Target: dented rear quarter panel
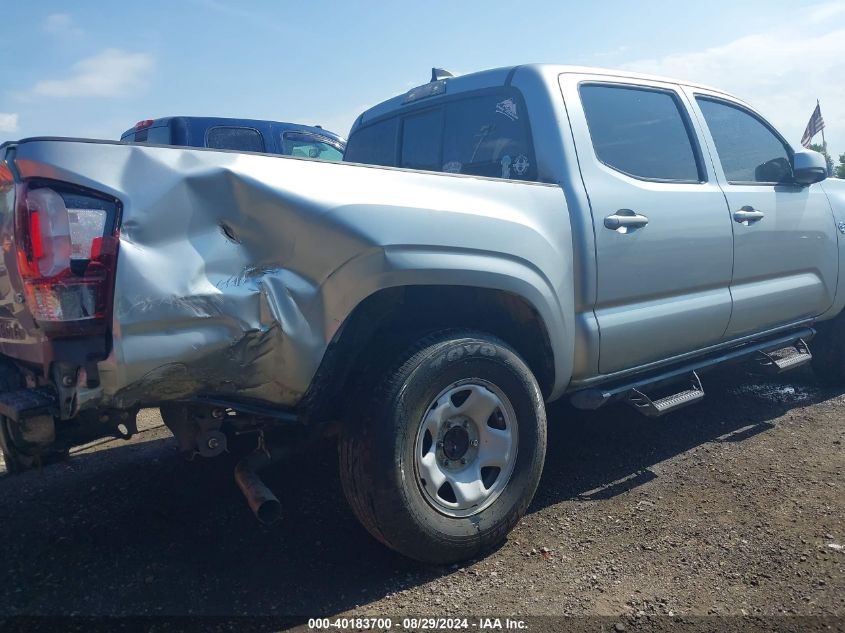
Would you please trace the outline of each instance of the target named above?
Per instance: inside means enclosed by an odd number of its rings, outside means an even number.
[[[573,304],[572,238],[564,193],[559,186],[233,152],[52,139],[33,139],[19,143],[15,162],[22,177],[43,177],[74,183],[114,195],[123,202],[113,323],[113,346],[110,356],[99,364],[102,385],[95,391],[80,393],[80,402],[98,406],[128,407],[202,395],[229,395],[254,398],[276,405],[294,406],[308,389],[328,346],[346,318],[363,299],[380,289],[406,285],[465,285],[505,290],[524,297],[544,319],[554,356],[555,380],[552,397],[562,394],[572,370]]]

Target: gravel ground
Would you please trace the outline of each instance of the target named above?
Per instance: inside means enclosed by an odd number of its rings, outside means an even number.
[[[736,368],[705,375],[705,401],[660,420],[646,419],[621,404],[592,413],[575,411],[564,403],[549,407],[550,443],[544,476],[531,510],[503,547],[482,560],[447,568],[421,567],[381,547],[355,522],[340,493],[334,449],[328,442],[272,470],[265,479],[277,492],[286,512],[283,522],[268,529],[257,525],[233,483],[231,457],[183,462],[155,409],[141,412],[141,433],[130,441],[105,441],[75,450],[72,460],[17,477],[0,476],[0,615],[253,615],[306,617],[344,615],[608,615],[609,630],[633,629],[653,616],[830,616],[837,627],[845,623],[845,524],[843,390],[818,390],[808,370],[777,377],[754,377]]]

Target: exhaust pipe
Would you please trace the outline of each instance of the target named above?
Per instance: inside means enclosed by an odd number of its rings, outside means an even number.
[[[262,480],[256,471],[278,460],[263,451],[256,451],[236,464],[234,475],[235,481],[247,500],[249,506],[261,524],[269,525],[275,523],[281,519],[281,505],[278,499]]]

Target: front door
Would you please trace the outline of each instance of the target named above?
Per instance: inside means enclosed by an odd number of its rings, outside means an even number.
[[[744,105],[716,94],[692,89],[689,96],[693,98],[709,132],[705,137],[717,157],[716,172],[726,196],[733,222],[734,240],[734,269],[731,287],[733,311],[725,338],[733,338],[800,321],[821,314],[831,306],[835,295],[838,275],[838,251],[834,218],[828,199],[819,185],[803,186],[791,184],[792,151],[779,134],[763,119]]]
[[[597,273],[595,313],[600,331],[600,372],[606,374],[669,358],[720,342],[731,315],[732,225],[725,201],[709,162],[703,159],[692,120],[679,87],[674,84],[577,74],[562,74],[560,80],[583,179],[590,202],[595,236]]]

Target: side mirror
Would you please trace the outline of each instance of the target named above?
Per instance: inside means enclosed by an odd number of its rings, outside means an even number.
[[[825,157],[821,154],[817,152],[809,150],[796,151],[793,158],[793,173],[794,183],[801,185],[810,185],[824,180],[827,176],[827,163]]]

